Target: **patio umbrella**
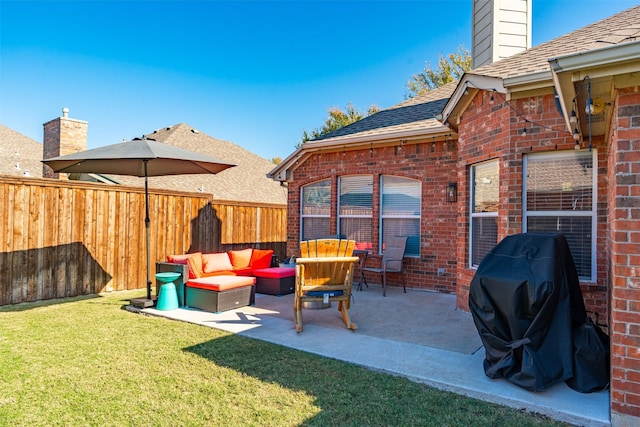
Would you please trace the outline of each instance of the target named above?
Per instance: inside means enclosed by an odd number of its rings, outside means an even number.
[[[166,144],[147,138],[136,138],[131,141],[106,146],[62,156],[43,160],[54,172],[107,174],[137,176],[145,178],[145,216],[146,238],[147,290],[147,300],[151,299],[149,232],[150,225],[149,210],[148,177],[159,176],[189,174],[215,174],[235,165],[205,155]]]

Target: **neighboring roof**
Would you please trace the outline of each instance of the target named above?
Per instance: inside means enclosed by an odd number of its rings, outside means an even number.
[[[43,166],[40,161],[43,156],[43,145],[36,141],[9,128],[4,125],[0,124],[0,175],[25,176],[42,178],[42,172]]]
[[[168,144],[204,154],[237,165],[216,175],[181,175],[149,178],[149,187],[191,192],[201,192],[213,194],[214,199],[220,200],[284,205],[287,201],[287,190],[278,183],[268,178],[267,173],[275,166],[271,162],[233,143],[217,139],[200,132],[186,124],[183,123],[159,129],[145,136]],[[24,176],[25,170],[29,170],[30,176],[42,178],[43,145],[3,125],[0,125],[0,175]],[[94,177],[80,176],[81,180],[96,180],[102,178],[111,179],[120,184],[139,187],[144,185],[144,179],[131,176],[112,175],[92,176]]]
[[[233,143],[211,137],[184,123],[162,128],[146,134],[147,138],[211,156],[223,161],[237,165],[216,175],[180,175],[149,178],[149,188],[173,189],[182,191],[212,193],[215,199],[220,200],[251,202],[274,204],[286,204],[287,198],[286,188],[268,178],[267,173],[274,167],[273,163]],[[130,176],[123,176],[119,175],[115,178],[124,185],[143,185],[143,179]]]

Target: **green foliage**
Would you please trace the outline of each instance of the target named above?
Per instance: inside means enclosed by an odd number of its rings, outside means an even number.
[[[301,141],[296,146],[297,149],[304,143],[322,136],[355,122],[365,117],[373,114],[379,111],[378,107],[372,104],[369,108],[366,114],[355,108],[352,103],[349,103],[344,111],[337,107],[329,108],[327,111],[329,115],[325,120],[324,126],[308,132],[304,129]]]
[[[438,65],[435,70],[431,68],[431,64],[427,61],[427,67],[421,72],[413,75],[411,79],[407,83],[406,87],[408,91],[405,97],[410,98],[426,93],[431,90],[460,79],[465,72],[470,70],[472,65],[472,59],[468,50],[461,45],[455,53],[451,53],[446,56],[439,55]]]

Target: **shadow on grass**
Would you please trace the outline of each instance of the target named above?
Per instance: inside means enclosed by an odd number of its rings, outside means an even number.
[[[220,366],[225,367],[252,377],[266,383],[275,383],[289,390],[300,391],[314,398],[313,404],[322,409],[319,414],[307,420],[307,423],[323,425],[341,425],[353,423],[354,409],[351,405],[354,395],[365,396],[371,394],[372,376],[382,381],[383,375],[354,365],[254,339],[234,335],[230,335],[195,345],[184,349]],[[358,412],[362,411],[361,416],[371,411],[379,412],[379,406],[374,402],[364,408],[359,404],[363,399],[358,399]],[[385,390],[378,388],[378,392]]]
[[[437,389],[399,377],[336,360],[258,340],[236,335],[229,335],[188,347],[184,349],[205,359],[217,366],[225,367],[257,379],[268,384],[277,384],[288,390],[303,393],[313,399],[312,404],[321,410],[308,416],[300,425],[331,425],[350,426],[373,425],[385,426],[408,425],[568,425],[537,414],[532,414],[485,402]]]
[[[85,295],[73,297],[53,299],[31,302],[27,302],[16,304],[0,306],[0,312],[19,312],[47,306],[56,305],[75,302],[88,300],[101,298],[101,296],[97,294],[91,295]]]
[[[303,393],[313,399],[312,404],[321,411],[307,418],[302,425],[396,425],[399,419],[409,420],[409,424],[422,423],[430,408],[441,404],[425,398],[429,394],[433,395],[434,391],[425,385],[412,382],[404,378],[393,376],[336,360],[262,341],[235,335],[230,335],[185,348],[185,350],[210,361],[215,365],[225,367],[257,379],[268,384],[277,384],[288,390]],[[455,395],[444,392],[437,392],[440,400],[446,395],[445,403],[456,399]]]

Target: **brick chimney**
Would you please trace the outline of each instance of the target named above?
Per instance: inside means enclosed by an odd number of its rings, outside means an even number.
[[[531,44],[532,0],[473,0],[472,19],[472,67],[475,68],[498,61],[530,48]]]
[[[46,159],[86,150],[87,144],[88,122],[75,119],[68,118],[69,108],[62,108],[62,116],[43,124],[44,129],[43,148],[43,159]],[[43,165],[43,177],[47,178],[66,179],[66,173],[61,177],[56,173],[47,165]]]

